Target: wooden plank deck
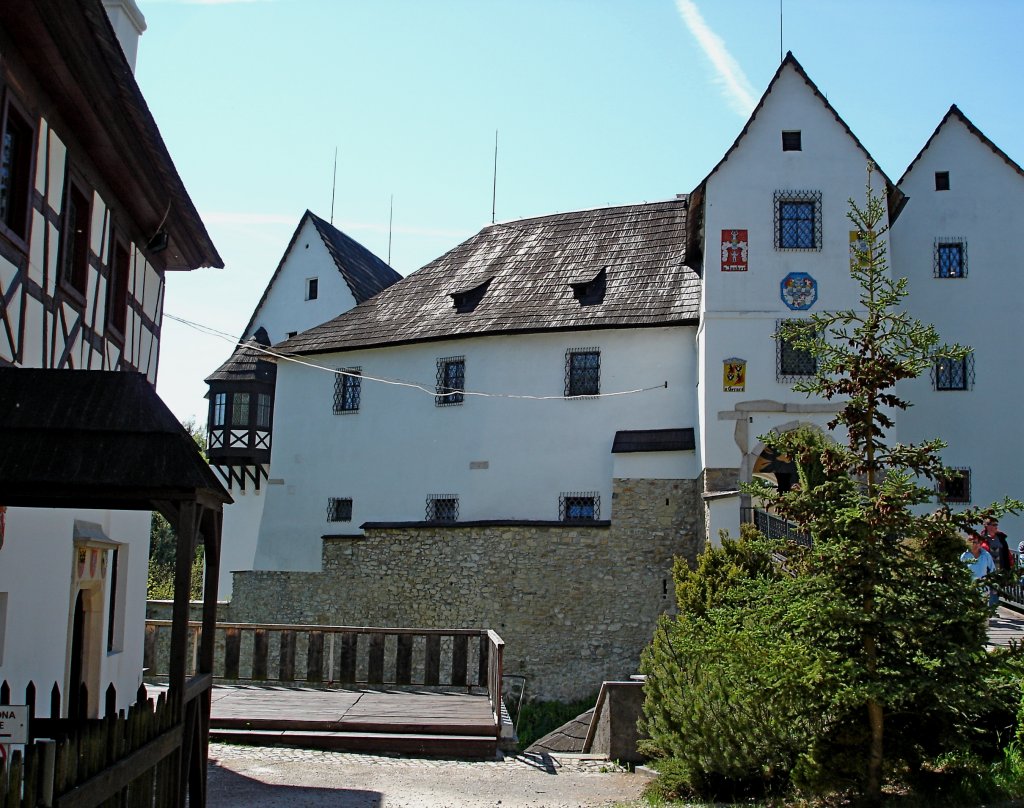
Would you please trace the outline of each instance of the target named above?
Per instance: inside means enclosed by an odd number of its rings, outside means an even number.
[[[497,752],[497,730],[487,695],[458,692],[323,689],[252,685],[214,685],[211,696],[211,739],[258,744],[283,744],[340,750],[386,752],[458,757],[491,758]]]

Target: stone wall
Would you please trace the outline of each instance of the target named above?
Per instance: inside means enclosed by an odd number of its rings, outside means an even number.
[[[366,530],[364,537],[324,540],[322,572],[236,572],[229,618],[235,621],[494,629],[505,641],[505,672],[527,676],[528,697],[570,700],[596,693],[604,679],[622,679],[636,671],[642,649],[649,643],[658,615],[675,608],[671,569],[675,555],[694,560],[703,542],[703,508],[696,480],[615,480],[610,525],[531,523],[514,524],[420,525]]]

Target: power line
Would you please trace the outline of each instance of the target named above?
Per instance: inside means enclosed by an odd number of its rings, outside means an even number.
[[[233,336],[218,329],[165,312],[164,317],[173,320],[202,333],[217,337],[237,347],[244,347],[280,361],[284,361],[335,375],[354,377],[369,381],[416,390],[436,398],[451,395],[542,401],[547,400],[563,400],[567,397],[563,395],[544,396],[510,393],[496,393],[466,390],[454,390],[444,393],[439,393],[436,388],[419,383],[383,377],[377,377],[324,366],[316,363],[279,353],[256,343],[239,341]],[[604,398],[638,394],[660,389],[667,389],[669,383],[665,382],[641,388],[582,396],[586,398]]]

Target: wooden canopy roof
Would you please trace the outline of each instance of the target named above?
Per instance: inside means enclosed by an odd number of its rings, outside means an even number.
[[[33,507],[81,507],[132,510],[166,509],[164,503],[198,502],[217,511],[232,499],[197,449],[194,441],[141,374],[110,371],[63,370],[0,367],[0,488],[0,505]]]

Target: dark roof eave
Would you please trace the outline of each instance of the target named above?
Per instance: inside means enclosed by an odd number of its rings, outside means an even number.
[[[414,338],[403,340],[383,341],[357,345],[347,345],[297,351],[288,351],[283,348],[284,343],[274,347],[275,351],[285,358],[350,352],[383,348],[480,338],[530,334],[581,332],[643,328],[699,326],[699,318],[687,318],[682,320],[663,321],[639,323],[635,322],[586,326],[577,325],[554,327],[540,327],[463,333]]]

